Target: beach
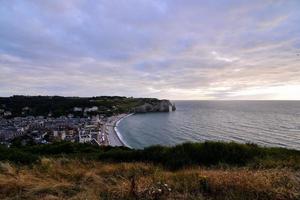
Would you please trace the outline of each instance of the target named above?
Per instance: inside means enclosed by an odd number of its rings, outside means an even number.
[[[120,121],[125,118],[131,115],[132,115],[132,113],[130,114],[122,114],[110,117],[109,117],[105,127],[107,135],[108,140],[108,144],[111,146],[123,146],[130,147],[129,145],[125,143],[117,129],[117,127]]]

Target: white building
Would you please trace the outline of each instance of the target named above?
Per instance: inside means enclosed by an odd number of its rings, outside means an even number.
[[[75,112],[81,112],[82,110],[82,108],[80,107],[74,107],[73,110]]]
[[[84,112],[94,112],[98,111],[98,107],[96,106],[92,106],[94,107],[86,108],[85,107]]]
[[[4,116],[11,116],[13,114],[9,111],[5,111],[4,114]]]
[[[79,134],[79,143],[84,143],[91,142],[92,138],[92,135],[90,133],[83,130],[84,131],[80,131]]]

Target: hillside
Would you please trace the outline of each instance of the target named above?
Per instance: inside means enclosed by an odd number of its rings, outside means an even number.
[[[51,96],[24,96],[16,95],[11,97],[0,97],[0,118],[3,114],[7,118],[17,117],[32,116],[51,116],[53,117],[66,116],[70,114],[81,117],[86,116],[100,114],[98,115],[109,116],[122,113],[133,112],[138,112],[141,110],[142,112],[155,111],[162,111],[166,110],[164,105],[171,103],[167,100],[160,100],[153,98],[139,98],[116,96],[81,97],[73,97]],[[148,110],[141,109],[142,105],[147,105]],[[156,108],[151,110],[151,107]],[[168,104],[167,109],[168,111]]]
[[[141,150],[135,150],[124,148],[103,147],[101,148],[84,144],[60,143],[45,145],[28,146],[24,147],[14,146],[10,148],[0,147],[0,199],[7,199],[299,199],[300,195],[300,151],[277,148],[265,148],[250,144],[245,144],[210,142],[205,143],[188,143],[171,147],[154,146]]]

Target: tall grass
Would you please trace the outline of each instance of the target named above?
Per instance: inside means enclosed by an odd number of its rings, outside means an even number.
[[[87,199],[91,200],[98,199],[250,199],[295,199],[299,198],[300,184],[297,178],[299,172],[285,169],[251,170],[244,168],[217,169],[196,167],[188,168],[176,171],[170,171],[156,165],[142,163],[138,162],[126,163],[108,163],[96,161],[85,161],[76,159],[62,158],[42,158],[41,161],[30,166],[26,165],[20,166],[5,162],[0,164],[0,199]]]

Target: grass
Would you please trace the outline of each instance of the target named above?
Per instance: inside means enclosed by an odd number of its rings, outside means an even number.
[[[146,162],[161,165],[166,168],[175,170],[190,166],[209,166],[224,165],[240,167],[246,166],[259,169],[264,168],[282,168],[287,167],[295,169],[300,169],[300,151],[281,148],[270,148],[262,147],[252,144],[244,144],[219,142],[187,143],[182,144],[171,147],[157,146],[153,146],[140,150],[131,149],[124,147],[100,147],[84,144],[62,142],[48,145],[22,146],[14,145],[10,148],[0,147],[0,160],[11,161],[15,163],[26,164],[37,162],[41,156],[56,157],[65,156],[73,158],[83,158],[93,160],[116,162]]]
[[[284,169],[251,170],[246,168],[232,168],[228,169],[195,167],[172,171],[166,169],[155,165],[137,162],[131,163],[111,163],[96,161],[85,161],[76,159],[60,158],[42,158],[40,162],[30,166],[26,165],[19,166],[5,162],[2,162],[0,166],[0,199],[88,199],[92,200],[97,199],[296,199],[300,197],[300,187],[299,172],[294,170]]]
[[[279,148],[266,148],[251,144],[245,144],[214,142],[207,142],[203,143],[188,143],[177,145],[173,147],[154,146],[141,150],[137,150],[120,147],[98,147],[89,145],[73,143],[57,143],[49,145],[23,146],[13,145],[10,149],[0,145],[0,199],[130,199],[238,199],[296,199],[300,200],[300,151]]]

